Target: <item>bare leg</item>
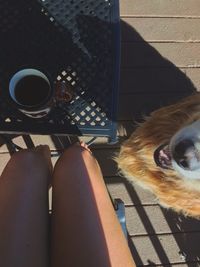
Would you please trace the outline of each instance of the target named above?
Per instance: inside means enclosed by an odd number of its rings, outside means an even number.
[[[122,230],[115,213],[107,192],[99,166],[97,162],[88,150],[78,145],[74,145],[65,152],[57,163],[54,170],[53,181],[53,205],[52,228],[52,248],[51,252],[52,258],[52,267],[62,267],[67,266],[80,267],[131,267],[135,266]]]
[[[7,267],[48,267],[48,186],[50,181],[50,177],[52,169],[50,158],[49,150],[47,146],[41,146],[34,151],[28,150],[20,151],[13,155],[4,170],[0,180],[0,265]]]

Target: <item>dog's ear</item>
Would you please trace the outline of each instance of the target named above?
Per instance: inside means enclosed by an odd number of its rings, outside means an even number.
[[[150,117],[153,117],[153,119],[158,118],[167,118],[173,120],[178,118],[180,119],[184,118],[188,119],[189,116],[191,116],[191,114],[196,113],[198,110],[199,112],[200,104],[200,93],[196,93],[184,98],[178,102],[168,106],[163,107],[152,112]]]
[[[170,186],[170,188],[168,188],[166,183],[165,187],[166,187],[164,190],[160,190],[161,188],[156,192],[155,193],[158,198],[159,202],[163,207],[172,209],[173,210],[186,216],[194,217],[195,218],[200,219],[200,193],[196,191],[192,190],[188,190],[188,188],[178,187],[174,186],[174,187]]]

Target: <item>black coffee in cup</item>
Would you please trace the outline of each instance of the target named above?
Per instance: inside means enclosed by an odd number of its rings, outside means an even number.
[[[30,75],[23,78],[16,84],[15,91],[15,98],[18,103],[24,106],[36,106],[40,105],[45,102],[45,101],[48,97],[50,92],[50,86],[48,82],[39,76]]]
[[[46,116],[50,111],[53,105],[53,99],[54,89],[51,84],[47,76],[42,72],[36,69],[23,69],[14,74],[9,83],[9,91],[11,99],[13,100],[19,110],[26,115],[33,118],[40,118]]]

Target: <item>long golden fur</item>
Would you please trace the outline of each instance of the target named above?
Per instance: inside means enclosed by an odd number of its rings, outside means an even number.
[[[170,208],[185,215],[191,216],[200,219],[200,180],[183,179],[175,170],[166,169],[166,170],[159,167],[155,164],[153,156],[155,149],[163,143],[169,143],[173,135],[183,127],[191,124],[195,121],[200,119],[200,94],[196,94],[182,100],[176,104],[165,107],[153,112],[145,121],[144,123],[140,124],[128,140],[124,142],[117,158],[118,166],[129,180],[137,183],[143,187],[152,191],[157,197],[161,205],[165,207]]]

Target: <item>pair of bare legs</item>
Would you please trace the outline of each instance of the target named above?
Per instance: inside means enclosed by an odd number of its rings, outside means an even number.
[[[53,172],[52,168],[49,148],[46,146],[41,146],[33,150],[26,150],[15,153],[11,158],[4,170],[0,179],[0,265],[6,267],[81,267],[131,267],[135,266],[125,238],[108,195],[99,166],[97,162],[85,145],[74,145],[65,151],[58,161]],[[51,222],[51,227],[49,222],[48,205],[48,189],[51,183],[54,191],[52,201],[53,208]]]

